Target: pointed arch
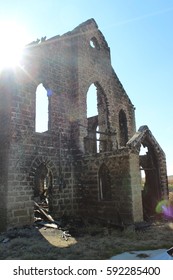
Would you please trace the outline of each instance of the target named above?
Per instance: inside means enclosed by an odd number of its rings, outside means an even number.
[[[95,81],[97,82],[92,83],[89,88],[87,92],[87,98],[86,102],[87,106],[87,117],[92,117],[98,115],[98,120],[99,126],[102,131],[106,131],[106,130],[110,129],[109,116],[108,102],[107,97],[103,89],[99,83],[99,82]]]
[[[110,130],[109,116],[108,103],[107,97],[103,89],[98,82],[94,82],[89,88],[86,98],[87,110],[88,130],[88,134],[84,141],[85,141],[85,151],[88,152],[98,152],[98,147],[97,143],[99,140],[99,151],[103,151],[101,152],[107,151],[108,147],[109,138],[108,133]],[[93,125],[93,121],[96,124],[97,125]],[[96,120],[97,117],[97,122],[96,122],[92,120]],[[99,127],[99,131],[98,132],[97,127]],[[94,149],[92,148],[95,147]]]
[[[95,85],[93,84],[91,84],[87,92],[87,118],[92,117],[98,115],[97,100],[97,89]]]
[[[31,165],[30,172],[29,171],[30,185],[32,186],[33,190],[33,197],[34,201],[37,201],[38,203],[42,201],[47,200],[49,210],[52,211],[53,207],[53,190],[56,184],[57,184],[57,180],[59,173],[57,170],[57,166],[51,161],[47,158],[42,156],[37,156],[33,161]]]
[[[145,145],[144,145],[147,149],[148,150],[146,154],[140,155],[139,156],[141,169],[142,169],[145,175],[144,184],[142,192],[142,201],[143,205],[144,219],[148,219],[151,216],[155,214],[155,211],[157,203],[161,200],[162,193],[161,192],[160,178],[159,165],[159,159],[156,151],[155,148],[150,141],[150,139],[145,139],[144,141]]]
[[[166,161],[165,154],[147,126],[141,126],[138,130],[128,142],[127,146],[139,152],[141,145],[145,148],[145,154],[141,152],[139,154],[139,166],[145,173],[145,179],[143,183],[142,199],[143,205],[144,219],[147,219],[156,214],[155,210],[158,202],[163,199],[168,199],[168,183],[167,176]]]

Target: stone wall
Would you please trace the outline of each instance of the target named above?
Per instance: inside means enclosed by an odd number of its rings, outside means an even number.
[[[98,218],[101,220],[106,220],[113,223],[119,224],[120,220],[127,224],[134,221],[138,221],[142,220],[141,195],[141,190],[140,175],[138,171],[138,165],[134,166],[138,159],[138,156],[132,155],[128,149],[124,148],[117,153],[100,153],[95,156],[84,156],[81,161],[82,169],[79,180],[79,194],[81,191],[80,210],[83,216],[87,215],[92,218]],[[99,182],[99,170],[103,163],[107,167],[109,171],[110,181],[110,190],[111,194],[109,199],[103,199],[100,197]],[[131,170],[134,172],[131,175]]]

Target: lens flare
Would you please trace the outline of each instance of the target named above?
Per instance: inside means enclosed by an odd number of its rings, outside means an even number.
[[[8,67],[14,67],[20,64],[20,62],[22,55],[23,49],[26,44],[27,40],[27,35],[25,30],[23,26],[18,24],[16,23],[18,22],[8,21],[0,21],[0,42],[1,40],[0,47],[0,69]]]
[[[156,213],[161,214],[162,214],[167,218],[173,218],[173,204],[172,206],[169,200],[163,200],[159,202],[156,207]]]

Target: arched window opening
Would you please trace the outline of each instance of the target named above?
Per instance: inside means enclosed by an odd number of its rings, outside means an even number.
[[[156,151],[155,147],[152,142],[146,138],[143,142],[144,149],[141,145],[141,148],[139,156],[141,169],[142,169],[145,175],[144,180],[143,178],[142,199],[143,207],[144,219],[146,220],[150,219],[151,216],[155,215],[155,212],[156,206],[158,202],[161,198],[161,188],[160,179],[159,160],[158,155]]]
[[[86,101],[87,107],[86,113],[88,122],[88,134],[86,138],[85,139],[85,150],[90,152],[94,151],[95,153],[99,151],[105,152],[106,151],[108,146],[107,144],[108,138],[107,134],[110,128],[109,120],[108,115],[109,115],[108,108],[108,101],[105,93],[102,88],[97,81],[95,83],[91,85],[87,93]],[[100,134],[96,131],[97,127],[98,125]],[[99,137],[98,139],[96,138]],[[93,144],[90,143],[92,142]],[[96,143],[98,142],[99,144]]]
[[[119,126],[120,142],[120,146],[122,147],[126,146],[126,144],[128,141],[128,135],[127,120],[125,112],[122,110],[120,110],[119,115]]]
[[[99,152],[99,138],[100,136],[98,132],[97,134],[98,128],[98,117],[97,98],[97,89],[95,85],[93,84],[92,84],[89,89],[87,93],[87,110],[88,128],[89,146],[89,148],[90,152],[97,153]]]
[[[48,209],[50,205],[52,186],[52,174],[50,170],[48,170],[47,166],[43,163],[41,163],[39,167],[37,169],[35,175],[34,182],[35,180],[34,189],[34,199],[37,203],[42,204],[46,207],[47,205]]]
[[[100,46],[97,39],[94,37],[90,39],[90,46],[95,49],[100,50]]]
[[[109,171],[108,167],[104,164],[102,164],[99,170],[99,196],[100,200],[110,200],[111,198],[111,182],[110,178]]]
[[[98,115],[97,100],[97,90],[94,84],[92,84],[89,88],[88,92],[87,93],[87,118],[92,117]]]
[[[49,114],[49,107],[48,92],[43,86],[41,83],[40,85],[38,85],[36,92],[36,104],[35,121],[35,131],[38,132],[44,132],[48,130]]]

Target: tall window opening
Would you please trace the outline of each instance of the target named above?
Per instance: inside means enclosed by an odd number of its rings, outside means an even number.
[[[36,91],[36,104],[35,121],[35,131],[38,132],[44,132],[48,130],[49,112],[48,108],[49,106],[48,93],[46,89],[44,88],[42,84],[39,84]]]
[[[99,134],[97,133],[98,127],[98,117],[97,98],[97,90],[94,84],[92,84],[89,89],[87,93],[87,110],[88,128],[88,138],[89,148],[90,152],[94,153],[98,153],[99,151]]]
[[[110,200],[111,198],[111,182],[110,178],[109,171],[108,167],[103,163],[100,168],[99,171],[99,194],[100,200]]]
[[[122,110],[120,110],[119,115],[119,123],[120,139],[120,146],[124,147],[128,141],[128,135],[127,120],[125,112]]]
[[[87,93],[87,118],[92,117],[98,115],[97,100],[97,90],[94,84],[92,84],[89,88],[88,92]]]
[[[95,82],[95,83],[91,85],[87,93],[86,104],[87,102],[87,108],[88,130],[88,135],[86,140],[87,146],[86,150],[90,151],[99,152],[104,152],[107,150],[108,144],[107,146],[108,139],[107,134],[110,128],[110,126],[108,116],[109,115],[108,108],[108,103],[105,92],[104,92],[102,88],[98,82]],[[98,125],[99,127],[99,132],[101,133],[98,133]]]

